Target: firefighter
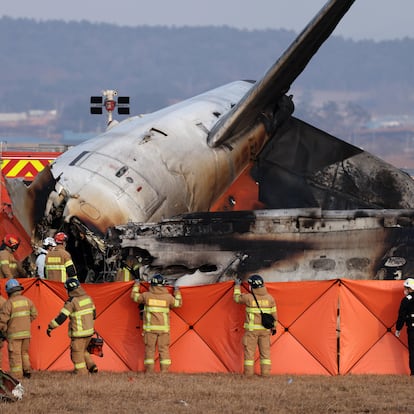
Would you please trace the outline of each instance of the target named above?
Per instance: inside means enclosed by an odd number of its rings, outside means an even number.
[[[277,310],[275,300],[267,291],[263,279],[260,275],[253,275],[248,278],[249,289],[251,293],[241,294],[241,280],[237,278],[234,288],[234,301],[239,304],[246,305],[245,321],[244,326],[245,331],[243,339],[244,355],[244,374],[249,375],[254,375],[254,358],[257,345],[258,346],[260,355],[260,361],[261,375],[266,376],[270,374],[271,368],[270,343],[270,336],[276,333],[276,328],[267,329],[262,325],[261,312],[273,315],[275,325],[277,322]],[[256,303],[254,296],[255,295],[258,303]]]
[[[2,361],[4,341],[6,340],[6,336],[0,330],[0,370],[4,369],[3,368]],[[6,301],[6,300],[0,293],[0,312],[2,308]]]
[[[1,246],[0,247],[0,277],[3,278],[8,278],[8,279],[20,277],[26,277],[26,273],[23,268],[20,262],[16,260],[13,254],[18,248],[20,244],[20,239],[13,234],[7,234],[4,238]]]
[[[74,374],[98,373],[98,368],[87,350],[90,341],[94,333],[94,322],[96,318],[96,311],[94,303],[91,297],[87,295],[77,278],[68,278],[64,284],[69,297],[57,317],[50,322],[46,332],[49,337],[51,337],[51,331],[59,326],[69,317],[68,334],[71,339],[70,350],[71,348],[71,359],[74,366]]]
[[[148,373],[154,372],[155,356],[156,347],[158,344],[158,351],[160,359],[160,371],[164,373],[168,371],[171,364],[169,351],[170,337],[170,319],[169,314],[171,308],[176,308],[182,306],[182,298],[178,286],[174,291],[174,296],[169,293],[167,288],[165,279],[159,274],[154,274],[150,280],[149,292],[140,293],[140,284],[138,280],[132,288],[131,299],[139,304],[144,304],[144,316],[143,333],[145,348],[145,356],[144,360],[145,370]]]
[[[122,266],[117,271],[115,281],[119,281],[126,282],[134,280],[139,279],[140,275],[139,270],[141,265],[137,258],[129,254],[126,259],[127,260],[121,262]]]
[[[64,282],[69,278],[77,278],[77,273],[70,254],[66,249],[66,244],[68,237],[65,233],[61,232],[55,233],[54,240],[57,246],[52,250],[48,251],[45,261],[45,275],[48,280]]]
[[[31,334],[31,323],[37,316],[37,310],[32,301],[20,293],[24,289],[16,279],[11,279],[6,282],[5,288],[8,298],[1,309],[0,314],[0,330],[7,339],[8,343],[8,352],[11,375],[18,379],[27,378],[31,378],[31,367],[29,355],[29,350]]]
[[[47,253],[55,247],[56,247],[56,243],[52,237],[48,237],[43,240],[43,246],[40,250],[36,259],[36,277],[43,279],[45,278],[45,265],[46,257]]]
[[[395,335],[398,339],[400,336],[400,331],[406,323],[407,328],[409,359],[410,376],[414,375],[414,278],[407,278],[403,284],[405,297],[401,301],[397,318]]]

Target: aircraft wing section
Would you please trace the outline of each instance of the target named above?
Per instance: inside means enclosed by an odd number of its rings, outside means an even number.
[[[259,200],[269,208],[275,209],[298,208],[320,208],[324,210],[389,209],[414,209],[414,180],[405,173],[393,166],[363,150],[339,139],[292,116],[274,135],[260,154],[252,172],[255,179],[259,184]]]
[[[209,133],[207,140],[209,146],[215,147],[253,125],[261,114],[268,113],[270,109],[274,113],[270,116],[275,116],[278,109],[279,102],[287,92],[293,82],[304,69],[312,57],[333,31],[341,19],[356,0],[330,0],[298,36],[285,52],[265,74],[260,80],[256,82],[240,101],[232,110],[218,121]]]

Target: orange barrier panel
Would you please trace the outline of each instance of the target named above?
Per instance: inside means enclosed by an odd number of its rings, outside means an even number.
[[[365,373],[378,374],[409,374],[406,328],[402,330],[400,340],[394,336],[395,324],[400,302],[403,297],[402,281],[359,281],[343,280],[340,291],[340,313],[341,317],[340,330],[340,374],[361,374]]]
[[[272,337],[272,374],[307,374],[330,375],[363,374],[408,374],[407,336],[404,328],[400,340],[394,336],[395,322],[400,301],[403,296],[402,281],[370,281],[328,280],[318,281],[267,283],[268,290],[277,300],[279,319],[277,335]],[[171,371],[195,373],[202,372],[230,372],[241,373],[243,365],[243,351],[241,340],[243,335],[244,307],[233,302],[233,282],[226,282],[212,285],[182,288],[183,306],[171,311]],[[133,282],[117,282],[98,284],[83,284],[85,290],[93,297],[97,310],[96,329],[105,341],[103,358],[94,357],[101,371],[143,371],[144,346],[142,339],[142,325],[137,305],[129,298]],[[59,313],[67,296],[62,283],[33,279],[19,279],[25,289],[24,293],[33,300],[39,312],[39,317],[32,324],[32,338],[30,351],[33,368],[39,370],[71,370],[67,324],[53,331],[50,339],[46,334],[47,324]],[[8,363],[5,346],[3,350],[5,369]],[[0,281],[1,293],[5,296],[4,287],[5,279]],[[258,354],[255,369],[259,370]]]
[[[274,296],[277,302],[279,323],[278,324],[278,333],[272,345],[272,373],[277,374],[291,373],[296,374],[323,374],[337,375],[336,319],[337,309],[336,302],[338,295],[338,285],[337,281],[313,281],[297,283],[292,282],[274,283],[267,283],[269,292]]]

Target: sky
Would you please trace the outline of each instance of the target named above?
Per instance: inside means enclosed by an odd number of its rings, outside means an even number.
[[[118,0],[114,1],[102,0],[72,0],[68,1],[50,0],[11,0],[2,2],[0,16],[7,16],[15,18],[30,18],[41,21],[52,20],[103,22],[126,26],[154,25],[181,26],[227,26],[243,29],[289,29],[299,33],[327,1],[325,0],[212,0],[205,1],[195,0]],[[370,39],[375,41],[400,39],[406,37],[414,38],[414,0],[357,0],[333,34],[356,40]]]

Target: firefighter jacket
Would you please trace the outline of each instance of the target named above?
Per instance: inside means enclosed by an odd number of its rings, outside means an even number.
[[[1,330],[0,333],[0,353],[2,352],[1,349],[4,340],[5,338],[6,340],[5,335]],[[6,299],[2,296],[0,294],[0,312],[5,302],[6,304]],[[2,365],[2,363],[1,365],[2,357],[0,354],[0,370]]]
[[[125,263],[123,263],[123,266],[117,270],[117,275],[116,273],[115,281],[119,281],[126,282],[131,281],[137,279],[140,277],[139,270],[141,266],[141,265],[138,261],[133,259],[129,260],[127,259]]]
[[[168,288],[164,286],[150,286],[148,292],[139,293],[140,283],[135,283],[132,290],[131,295],[132,300],[140,304],[144,304],[144,322],[143,326],[144,332],[153,332],[157,333],[168,332],[170,331],[170,318],[169,314],[170,308],[174,308],[181,307],[182,303],[182,299],[180,291],[176,289],[175,296],[171,295],[168,291]]]
[[[11,251],[6,247],[2,250],[0,250],[0,278],[6,278],[10,279],[11,278],[26,277],[26,274],[20,262],[17,261]]]
[[[58,244],[54,249],[49,251],[46,256],[45,263],[45,273],[46,279],[53,281],[57,281],[64,282],[71,277],[77,277],[76,270],[72,261],[71,255],[65,248],[62,244]]]
[[[396,330],[400,331],[405,323],[407,326],[407,330],[414,330],[414,292],[411,292],[405,296],[401,301],[398,314],[398,318],[396,324]]]
[[[244,326],[245,330],[250,331],[266,330],[261,322],[261,314],[260,309],[264,313],[272,314],[275,319],[275,326],[277,319],[277,310],[275,300],[267,291],[266,287],[262,287],[254,289],[255,295],[260,307],[259,309],[253,296],[250,292],[242,295],[240,285],[235,285],[234,290],[234,301],[237,303],[246,305],[245,321]]]
[[[31,323],[37,316],[37,310],[32,301],[28,298],[22,295],[20,291],[12,293],[1,308],[0,313],[0,331],[6,334],[7,340],[20,339],[26,339],[31,337]]]
[[[94,321],[96,318],[96,311],[94,303],[91,297],[87,295],[84,289],[81,286],[69,293],[69,298],[65,303],[58,316],[50,322],[48,328],[51,330],[59,326],[69,317],[68,334],[70,338],[82,338],[92,336],[94,333]]]

